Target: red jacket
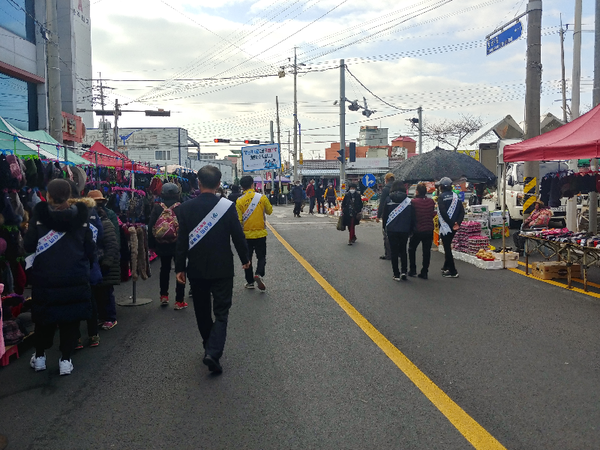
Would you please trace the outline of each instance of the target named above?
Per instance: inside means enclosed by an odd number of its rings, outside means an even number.
[[[314,185],[309,183],[306,189],[306,193],[307,197],[311,198],[316,196]]]
[[[416,225],[415,232],[429,232],[434,230],[434,226],[433,219],[436,215],[435,208],[435,203],[433,199],[426,197],[416,197],[411,200],[414,213],[416,217]]]

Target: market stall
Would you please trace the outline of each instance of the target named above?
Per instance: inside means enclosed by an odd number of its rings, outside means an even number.
[[[503,147],[503,162],[532,161],[544,161],[600,158],[600,105],[584,115],[552,131],[525,141]],[[522,232],[521,236],[526,239],[526,263],[530,254],[537,253],[543,254],[547,259],[554,257],[565,262],[570,288],[571,282],[571,270],[573,264],[581,263],[584,276],[584,285],[587,290],[587,269],[591,266],[598,266],[599,256],[595,247],[587,244],[600,241],[600,237],[584,233],[577,235],[566,229],[557,231]],[[598,192],[596,185],[599,173],[590,171],[570,178],[568,182],[564,182],[564,175],[574,174],[554,174],[549,178],[551,191],[553,179],[556,179],[555,185],[560,186],[561,194],[573,195],[585,189]]]

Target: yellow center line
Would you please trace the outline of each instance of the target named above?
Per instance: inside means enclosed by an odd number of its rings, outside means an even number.
[[[278,233],[271,224],[267,222],[268,228],[281,243],[298,261],[317,282],[338,304],[347,314],[417,387],[476,449],[504,449],[506,448],[460,407],[443,391],[435,384],[397,348],[363,316],[297,252]]]
[[[600,294],[583,290],[583,289],[572,287],[569,289],[567,285],[553,280],[546,280],[536,277],[531,274],[525,274],[525,272],[520,269],[511,269],[513,268],[507,269],[513,272],[532,279],[550,284],[573,292],[577,292],[582,294],[600,299]]]
[[[588,281],[587,283],[588,285],[593,287],[600,288],[600,284]],[[579,278],[572,277],[572,281],[574,281],[583,284],[584,282],[584,280]],[[518,264],[523,266],[527,265],[523,262],[519,261]],[[526,266],[529,266],[527,267],[531,269],[531,264],[530,264]],[[538,279],[540,278],[535,278]]]

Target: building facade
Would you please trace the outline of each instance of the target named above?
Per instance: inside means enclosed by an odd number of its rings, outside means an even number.
[[[367,146],[372,147],[385,146],[389,145],[388,142],[388,128],[380,128],[377,126],[361,126],[359,132],[359,137],[358,141],[357,146]]]
[[[116,150],[124,154],[130,159],[135,161],[148,162],[152,165],[166,166],[175,164],[185,166],[187,159],[202,159],[199,144],[188,136],[187,130],[182,128],[118,128],[118,145]],[[96,129],[88,129],[84,143],[91,146],[94,142],[99,141],[108,147],[114,150],[114,129]]]
[[[64,113],[75,115],[78,109],[92,109],[92,86],[90,0],[2,0],[0,4],[0,100],[0,115],[17,128],[32,131],[40,129],[49,131],[47,46],[51,45],[58,46],[60,60],[61,109]],[[58,20],[55,33],[50,33],[47,26],[47,6],[56,7]],[[63,113],[63,131],[72,131],[74,120],[69,121]],[[86,125],[93,126],[93,119],[90,112],[82,118]],[[82,130],[77,130],[73,135],[82,136]]]

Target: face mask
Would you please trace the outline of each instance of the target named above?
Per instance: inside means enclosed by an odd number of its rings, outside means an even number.
[[[215,194],[217,198],[221,197],[221,193],[217,193]]]
[[[348,191],[352,194],[353,194],[357,191],[355,189],[351,189]]]

